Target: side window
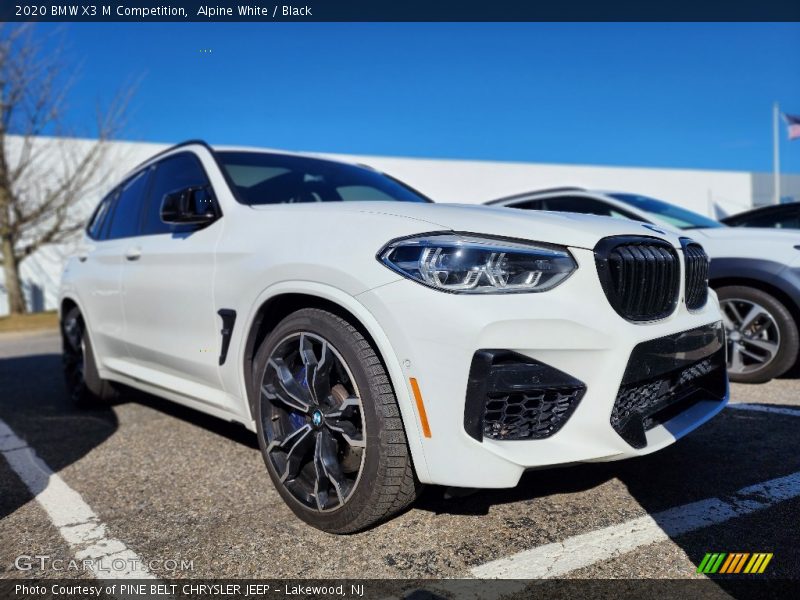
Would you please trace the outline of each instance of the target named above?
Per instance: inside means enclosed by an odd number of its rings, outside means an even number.
[[[760,215],[733,224],[756,228],[774,228],[779,226],[775,215]]]
[[[568,196],[562,197],[547,198],[546,204],[548,209],[563,212],[571,212],[604,216],[612,216],[612,207],[599,201],[590,198],[577,196],[574,197]]]
[[[540,199],[538,200],[532,200],[523,202],[516,204],[510,205],[511,207],[516,208],[530,210],[545,210],[544,201]]]
[[[775,227],[779,228],[790,229],[800,229],[800,217],[796,214],[787,214],[779,218],[775,223]]]
[[[638,216],[596,199],[580,196],[564,196],[562,197],[552,197],[545,200],[546,209],[555,211],[587,214],[640,221],[644,220]]]
[[[798,228],[798,222],[800,219],[797,214],[789,213],[786,211],[774,211],[767,214],[755,216],[739,222],[734,221],[732,224],[737,225],[742,225],[746,227],[767,228],[775,228],[794,229]]]
[[[103,239],[103,231],[116,191],[116,190],[102,199],[90,220],[86,230],[88,235],[91,239],[98,240]]]
[[[163,199],[166,194],[189,187],[209,185],[209,181],[199,160],[194,154],[187,152],[168,157],[156,165],[144,220],[143,235],[150,235],[193,230],[194,226],[186,225],[172,225],[162,222],[160,212]]]
[[[108,239],[115,239],[139,235],[142,205],[150,178],[150,168],[140,172],[124,183],[120,190],[119,196],[116,202],[108,235]]]

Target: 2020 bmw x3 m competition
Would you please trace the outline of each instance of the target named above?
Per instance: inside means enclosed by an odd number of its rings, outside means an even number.
[[[200,141],[174,146],[137,167],[98,204],[75,255],[65,264],[60,301],[65,376],[72,397],[80,404],[110,400],[126,385],[244,425],[256,433],[270,479],[289,507],[304,521],[331,533],[355,532],[394,515],[413,501],[424,483],[473,488],[514,487],[526,469],[588,461],[608,461],[643,455],[665,447],[720,412],[728,399],[724,338],[717,298],[708,289],[708,260],[701,246],[689,239],[640,223],[586,215],[526,213],[507,208],[433,203],[415,190],[369,167],[308,156],[239,148],[211,148]]]

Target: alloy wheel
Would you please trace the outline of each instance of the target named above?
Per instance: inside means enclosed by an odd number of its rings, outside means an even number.
[[[780,334],[777,322],[767,309],[753,301],[735,298],[730,298],[719,301],[726,331],[728,371],[735,374],[751,373],[763,369],[775,359],[780,347]]]
[[[365,425],[360,395],[350,370],[339,352],[324,338],[309,332],[300,332],[283,339],[269,356],[261,387],[262,424],[267,444],[266,455],[284,487],[307,508],[322,512],[340,509],[353,494],[359,482],[364,463],[366,444]]]

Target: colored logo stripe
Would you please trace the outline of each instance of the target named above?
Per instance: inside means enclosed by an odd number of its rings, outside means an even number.
[[[703,559],[697,568],[697,573],[712,574],[736,574],[740,573],[753,574],[762,574],[773,557],[773,553],[706,553]]]

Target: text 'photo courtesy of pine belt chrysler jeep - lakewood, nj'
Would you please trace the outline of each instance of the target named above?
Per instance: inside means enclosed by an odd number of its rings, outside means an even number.
[[[590,215],[545,213],[477,205],[437,204],[401,182],[370,167],[303,155],[244,148],[212,147],[196,140],[172,147],[135,168],[99,204],[63,274],[60,303],[65,375],[73,400],[83,405],[112,400],[126,385],[243,425],[256,433],[267,470],[278,492],[300,519],[334,534],[356,532],[388,518],[413,502],[424,484],[471,488],[513,488],[527,469],[592,461],[612,461],[647,454],[666,447],[721,412],[728,399],[724,328],[716,294],[708,288],[708,258],[697,240],[644,223]]]

